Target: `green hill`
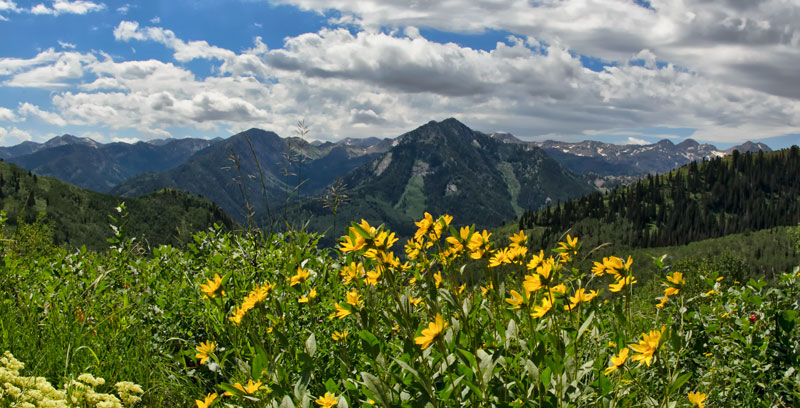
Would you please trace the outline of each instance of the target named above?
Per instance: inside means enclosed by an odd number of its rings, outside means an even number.
[[[42,212],[45,216],[45,221],[52,226],[53,238],[56,244],[74,247],[84,245],[91,249],[100,249],[108,246],[106,239],[113,235],[109,225],[109,215],[117,215],[115,208],[124,201],[130,214],[128,222],[128,234],[142,239],[151,246],[159,244],[179,244],[189,238],[192,232],[208,228],[216,223],[228,228],[233,227],[233,221],[216,205],[200,197],[174,190],[161,190],[139,198],[132,199],[97,193],[71,185],[50,177],[39,177],[10,163],[0,162],[0,209],[7,214],[9,227],[13,229],[20,225],[34,223]]]
[[[797,225],[800,219],[800,148],[794,146],[790,149],[767,153],[735,153],[728,157],[693,163],[662,176],[650,176],[628,187],[615,189],[605,194],[596,193],[535,212],[526,212],[519,220],[518,227],[525,229],[539,227],[543,229],[541,237],[543,244],[552,241],[569,229],[573,235],[601,236],[610,241],[637,247],[672,246],[705,239],[781,226]]]

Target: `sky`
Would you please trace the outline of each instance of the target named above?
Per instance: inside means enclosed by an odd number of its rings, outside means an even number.
[[[336,140],[347,137],[395,137],[427,122],[453,117],[482,132],[509,132],[524,140],[600,141],[642,144],[667,138],[677,143],[688,137],[724,148],[750,140],[761,141],[776,149],[800,143],[800,1],[794,0],[227,0],[104,2],[87,0],[0,0],[0,145],[12,145],[28,140],[40,142],[65,133],[105,142],[194,137],[226,137],[254,126],[291,137],[300,119],[310,127],[309,139]]]

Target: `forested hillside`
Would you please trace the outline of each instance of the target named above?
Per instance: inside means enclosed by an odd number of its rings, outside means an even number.
[[[0,209],[8,216],[8,227],[13,230],[37,221],[46,226],[46,230],[56,244],[75,247],[85,245],[90,249],[101,249],[109,246],[106,240],[114,234],[109,226],[109,215],[118,216],[117,207],[124,202],[130,215],[127,226],[127,234],[145,240],[147,245],[178,244],[187,241],[194,232],[206,229],[216,224],[230,228],[234,223],[217,205],[201,197],[170,189],[157,191],[138,198],[124,198],[92,192],[49,177],[40,177],[15,165],[0,162]]]
[[[704,239],[780,226],[795,225],[800,219],[800,148],[794,146],[790,149],[769,153],[735,153],[728,157],[692,163],[680,169],[661,176],[651,176],[628,187],[615,189],[606,194],[596,193],[536,212],[526,212],[519,220],[519,228],[544,227],[542,242],[550,242],[572,227],[574,234],[600,236],[612,241],[638,247],[677,245]]]

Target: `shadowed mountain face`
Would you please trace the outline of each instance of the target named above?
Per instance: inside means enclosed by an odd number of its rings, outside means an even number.
[[[460,224],[476,224],[482,227],[497,225],[513,219],[526,209],[539,208],[545,204],[579,196],[594,191],[592,187],[557,163],[538,147],[526,145],[504,143],[469,128],[455,119],[448,119],[441,122],[431,122],[397,138],[393,147],[373,160],[350,173],[344,180],[348,187],[349,203],[341,207],[339,217],[345,220],[366,219],[371,222],[384,223],[403,235],[409,235],[415,220],[421,218],[425,211],[439,215],[447,213],[455,217]],[[317,227],[332,224],[332,215],[318,202],[308,202],[303,207]]]
[[[212,141],[197,139],[176,139],[160,145],[141,142],[134,144],[120,143],[100,144],[86,138],[80,139],[68,135],[52,139],[31,153],[13,157],[7,160],[40,175],[54,177],[72,184],[98,192],[107,192],[116,185],[129,178],[148,171],[158,172],[167,170],[185,161],[195,153],[211,145]]]
[[[299,138],[282,138],[273,132],[256,129],[251,129],[219,142],[195,155],[179,166],[161,173],[145,173],[127,180],[110,191],[115,194],[134,197],[162,188],[171,187],[198,194],[213,201],[238,220],[245,221],[251,213],[266,214],[269,207],[281,207],[290,196],[299,197],[311,195],[375,156],[369,150],[372,146],[351,146],[330,143],[315,146]]]

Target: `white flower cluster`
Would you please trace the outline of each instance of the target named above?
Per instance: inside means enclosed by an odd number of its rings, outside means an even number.
[[[138,402],[143,391],[140,386],[130,382],[120,382],[113,385],[118,395],[96,392],[95,388],[105,384],[105,380],[87,373],[81,375],[75,380],[65,385],[63,390],[59,390],[54,387],[43,377],[26,377],[20,375],[20,371],[24,368],[24,364],[15,358],[10,352],[6,351],[0,359],[0,401],[9,401],[13,402],[12,406],[22,408],[62,408],[81,407],[104,408],[124,408],[131,407]]]

